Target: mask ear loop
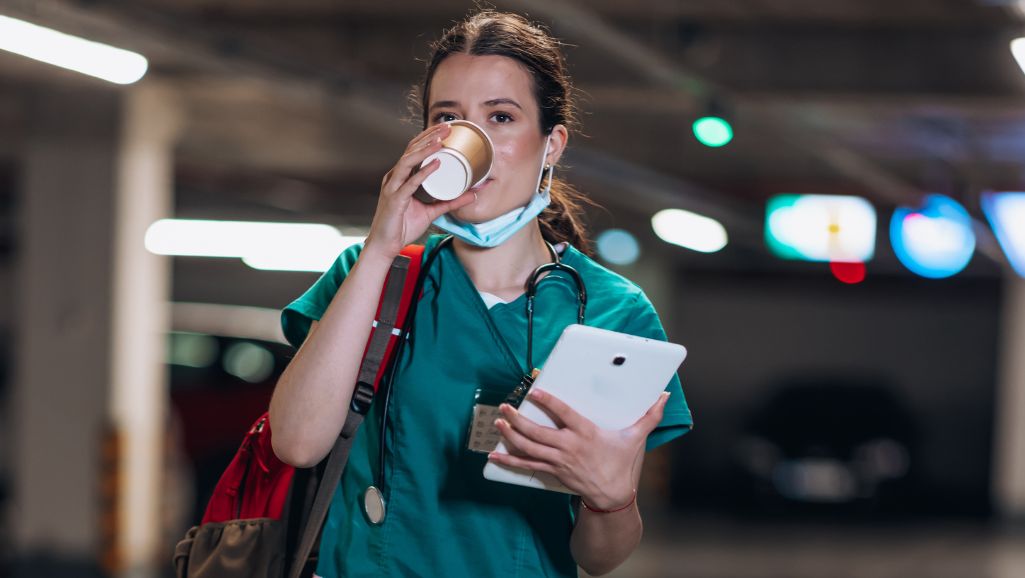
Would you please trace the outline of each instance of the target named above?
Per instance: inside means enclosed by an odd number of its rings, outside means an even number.
[[[550,193],[553,179],[554,169],[553,165],[546,162],[547,156],[550,149],[551,134],[549,134],[546,140],[546,143],[542,157],[542,164],[538,178],[536,191],[541,195]],[[546,171],[548,175],[548,181],[547,185],[543,190],[541,187]]]
[[[549,194],[551,190],[553,179],[554,170],[554,166],[550,164],[546,164],[543,170],[542,177],[542,181],[545,171],[548,176],[548,181],[546,187],[543,189],[540,188],[540,182],[539,185],[538,192],[543,195],[545,194]]]

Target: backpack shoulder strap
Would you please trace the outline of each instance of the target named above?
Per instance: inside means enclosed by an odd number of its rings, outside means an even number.
[[[424,245],[408,245],[394,259],[379,300],[372,333],[365,350],[358,381],[373,388],[373,393],[377,391],[387,365],[383,361],[388,359],[404,327],[420,270],[424,249]],[[374,350],[383,346],[383,349]]]

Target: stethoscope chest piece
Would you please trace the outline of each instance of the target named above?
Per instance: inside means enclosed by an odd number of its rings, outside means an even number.
[[[384,497],[381,491],[376,487],[372,485],[365,490],[363,497],[363,512],[369,524],[378,525],[384,521],[386,514],[386,509]]]

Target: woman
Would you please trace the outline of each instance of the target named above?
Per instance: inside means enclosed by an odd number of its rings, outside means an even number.
[[[638,286],[596,264],[579,250],[588,246],[579,222],[579,195],[554,178],[553,172],[567,144],[572,116],[571,90],[557,41],[518,16],[484,11],[449,29],[436,45],[420,92],[425,130],[410,142],[401,158],[383,179],[378,206],[365,245],[345,250],[327,274],[282,313],[285,334],[299,349],[277,385],[271,405],[275,450],[286,463],[308,467],[325,457],[342,427],[380,292],[393,256],[435,224],[455,237],[430,266],[409,343],[398,362],[382,441],[382,404],[379,397],[358,434],[324,528],[317,574],[326,578],[362,576],[577,576],[577,564],[592,575],[607,573],[625,560],[640,540],[642,525],[635,497],[644,451],[685,433],[692,423],[677,377],[659,400],[632,428],[604,432],[550,395],[532,398],[557,418],[558,429],[540,427],[504,404],[497,425],[511,452],[486,455],[467,451],[467,430],[477,390],[509,393],[526,370],[519,352],[526,351],[525,282],[536,267],[552,260],[548,243],[561,243],[561,260],[579,271],[588,290],[587,325],[665,340],[664,332],[651,305]],[[412,195],[437,165],[417,169],[450,131],[447,120],[469,119],[489,132],[496,152],[490,179],[452,201],[424,205]],[[533,343],[534,359],[544,361],[564,327],[576,321],[577,291],[570,277],[556,270],[538,284]],[[485,480],[481,474],[486,461],[550,472],[582,498]],[[374,525],[362,511],[369,486],[381,487],[388,508],[382,522]],[[427,253],[439,245],[441,235],[427,241]]]

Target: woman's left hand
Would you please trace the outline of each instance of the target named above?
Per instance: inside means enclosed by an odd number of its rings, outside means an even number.
[[[664,392],[645,414],[629,427],[619,430],[603,430],[549,393],[538,390],[531,390],[528,397],[551,416],[557,428],[545,427],[523,416],[514,408],[506,403],[499,407],[503,416],[496,424],[510,453],[491,452],[488,459],[499,464],[552,474],[565,486],[582,497],[588,505],[598,509],[614,509],[633,500],[639,473],[636,469],[648,435],[661,421],[665,404],[670,394]]]

